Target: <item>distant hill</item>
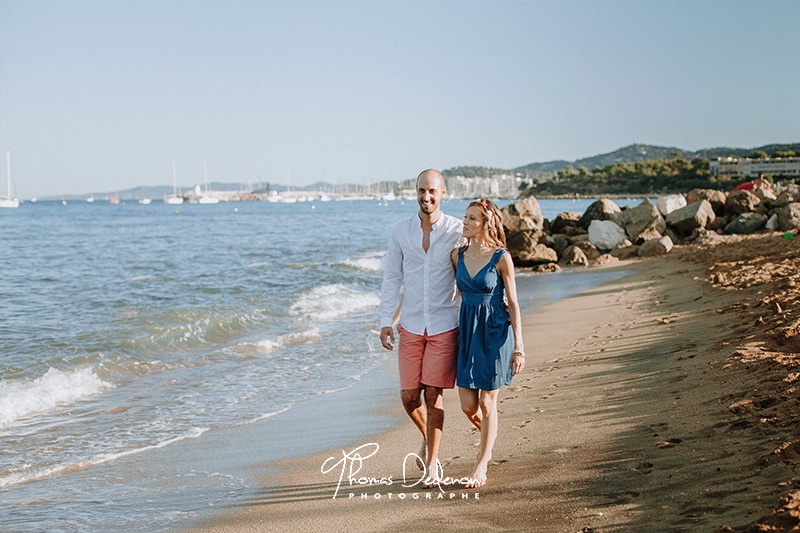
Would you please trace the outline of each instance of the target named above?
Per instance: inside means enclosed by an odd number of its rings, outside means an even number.
[[[633,144],[609,153],[592,156],[572,161],[561,160],[533,163],[512,169],[472,166],[455,167],[442,171],[446,177],[456,176],[475,177],[489,177],[494,174],[529,173],[547,178],[570,166],[576,169],[581,166],[586,167],[590,173],[597,167],[602,168],[612,164],[645,161],[653,161],[671,157],[676,154],[685,159],[690,160],[700,157],[708,159],[727,156],[744,157],[756,151],[762,151],[770,154],[780,151],[800,151],[800,143],[772,144],[754,148],[740,148],[724,147],[708,148],[696,151],[690,151],[679,148],[640,144]],[[45,197],[40,200],[71,200],[84,199],[90,196],[100,199],[117,197],[121,200],[135,200],[145,197],[153,199],[159,199],[172,192],[172,186],[142,186],[120,191],[87,193],[82,195],[68,195]],[[353,191],[391,191],[396,182],[383,182],[369,186],[361,184],[331,184],[324,181],[305,186],[293,186],[292,190],[305,191],[328,191],[332,192]],[[258,184],[228,183],[212,182],[209,188],[220,191],[245,190],[249,187],[258,192],[286,190],[286,185],[267,183]],[[186,191],[192,188],[183,186],[179,190]],[[413,183],[413,179],[408,181],[404,186]]]
[[[584,165],[590,172],[596,167],[604,167],[612,164],[656,160],[670,157],[674,154],[689,160],[701,157],[709,159],[728,156],[744,157],[755,151],[763,151],[769,154],[779,151],[800,151],[800,143],[792,143],[790,144],[772,144],[754,148],[738,148],[726,147],[708,148],[696,151],[690,151],[675,147],[668,147],[640,144],[633,144],[609,153],[597,155],[580,159],[570,162],[561,160],[538,163],[532,163],[508,171],[539,173],[553,173],[566,168],[569,164],[575,168]]]

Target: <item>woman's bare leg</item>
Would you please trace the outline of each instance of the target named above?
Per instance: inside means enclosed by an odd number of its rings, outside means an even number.
[[[470,422],[479,430],[481,429],[481,421],[482,417],[478,400],[478,390],[460,387],[459,386],[458,391],[462,410]]]
[[[478,401],[482,417],[481,426],[481,443],[480,450],[476,467],[471,477],[471,482],[467,487],[474,488],[480,487],[486,484],[488,464],[491,459],[493,446],[497,436],[498,428],[497,403],[497,398],[499,390],[491,390],[487,391],[481,390],[478,393]]]

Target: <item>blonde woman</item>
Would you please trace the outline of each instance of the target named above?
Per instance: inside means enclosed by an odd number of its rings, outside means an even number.
[[[451,253],[451,260],[456,269],[456,281],[462,297],[459,324],[459,349],[456,380],[462,409],[470,421],[480,430],[481,438],[477,464],[467,487],[480,487],[486,483],[487,471],[498,429],[497,404],[499,388],[504,385],[510,385],[512,378],[524,368],[525,358],[521,325],[521,316],[517,298],[513,263],[507,250],[500,212],[496,205],[488,200],[477,200],[470,203],[465,214],[462,233],[469,244]]]

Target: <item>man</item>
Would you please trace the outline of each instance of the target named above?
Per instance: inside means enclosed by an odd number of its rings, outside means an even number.
[[[380,306],[381,344],[391,351],[396,340],[393,331],[393,316],[400,299],[401,286],[403,290],[402,310],[398,327],[398,359],[402,402],[408,415],[424,435],[419,455],[425,462],[419,466],[426,469],[426,477],[435,482],[439,474],[438,455],[444,419],[442,391],[455,386],[456,364],[458,345],[458,315],[459,305],[450,255],[461,239],[462,222],[454,217],[441,213],[440,203],[446,192],[444,178],[439,171],[428,169],[417,177],[418,213],[395,224],[392,228],[385,264]],[[420,398],[424,390],[424,404]]]

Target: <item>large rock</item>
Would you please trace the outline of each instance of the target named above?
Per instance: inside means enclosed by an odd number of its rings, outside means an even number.
[[[587,230],[579,226],[566,226],[561,229],[561,233],[562,233],[572,238],[582,235],[587,235]]]
[[[800,202],[796,202],[774,210],[778,217],[778,226],[781,231],[788,231],[800,226]]]
[[[660,238],[666,229],[666,225],[665,221],[654,204],[649,199],[645,199],[636,207],[618,213],[613,217],[616,223],[624,228],[631,241],[635,243],[645,240],[650,240],[654,238]]]
[[[621,243],[627,240],[627,234],[623,228],[614,222],[609,220],[602,221],[600,220],[593,220],[590,225],[588,230],[589,240],[597,249],[607,251],[611,250]]]
[[[715,245],[725,240],[724,238],[715,232],[704,228],[698,228],[687,238],[686,242],[702,245]]]
[[[666,254],[670,252],[673,246],[672,240],[667,235],[659,239],[654,239],[646,241],[641,245],[638,251],[638,255],[641,257],[649,257]]]
[[[506,238],[506,245],[513,259],[517,264],[521,254],[534,248],[544,236],[543,232],[531,230],[515,230],[507,233]]]
[[[705,227],[716,218],[714,211],[709,201],[704,199],[699,201],[692,203],[669,214],[666,219],[666,223],[674,228],[679,232],[685,234],[689,234],[695,229],[701,227]]]
[[[737,217],[726,226],[724,231],[728,234],[752,234],[765,227],[768,218],[766,215],[759,213],[743,213]]]
[[[595,259],[590,263],[593,265],[607,265],[619,262],[619,258],[607,253],[602,255]]]
[[[569,247],[561,254],[560,263],[566,265],[581,265],[588,266],[589,260],[583,251],[578,246],[573,245]]]
[[[707,224],[706,229],[713,231],[723,231],[724,229],[730,221],[730,218],[724,215],[718,215],[715,219]]]
[[[778,195],[777,199],[773,203],[773,207],[783,207],[789,204],[794,203],[800,203],[800,191],[796,190],[785,190]]]
[[[611,255],[621,260],[625,260],[629,259],[638,255],[638,251],[640,247],[636,245],[629,245],[616,248],[610,252]]]
[[[552,235],[547,235],[543,237],[539,242],[545,244],[549,247],[552,248],[560,255],[562,251],[572,244],[573,244],[571,240],[567,235],[561,234],[556,234]]]
[[[692,189],[687,195],[687,204],[691,204],[703,200],[709,201],[716,215],[724,215],[725,211],[725,205],[727,197],[726,193],[722,191],[711,189]]]
[[[589,206],[579,220],[579,226],[587,230],[592,220],[613,220],[616,213],[621,213],[621,209],[613,201],[604,198],[596,201]]]
[[[600,251],[588,240],[575,242],[573,246],[578,248],[582,250],[587,258],[591,261],[602,255]]]
[[[564,212],[558,214],[554,220],[550,224],[550,233],[554,234],[561,233],[564,228],[571,227],[577,227],[582,214],[579,212]]]
[[[685,207],[687,204],[686,198],[682,195],[678,194],[674,194],[659,198],[656,203],[657,208],[664,218],[674,211]]]
[[[516,230],[530,230],[539,231],[543,230],[544,222],[540,207],[537,200],[531,196],[519,202],[507,205],[501,211],[502,223],[505,228],[507,233]]]
[[[750,212],[754,212],[761,201],[756,195],[749,191],[745,190],[741,190],[729,193],[725,205],[725,210],[727,214],[737,216],[743,213]]]
[[[535,246],[527,250],[521,251],[518,257],[518,264],[521,266],[531,266],[545,263],[558,262],[558,254],[552,249],[543,244],[536,244]]]
[[[681,243],[686,240],[687,236],[686,234],[678,232],[672,227],[668,226],[666,232],[665,230],[664,236],[669,236],[673,243],[673,244],[677,244]]]
[[[777,213],[773,213],[767,221],[765,228],[766,229],[770,231],[777,231],[779,228],[778,216]]]
[[[753,192],[761,201],[768,200],[772,201],[776,200],[776,196],[772,190],[760,187]]]

